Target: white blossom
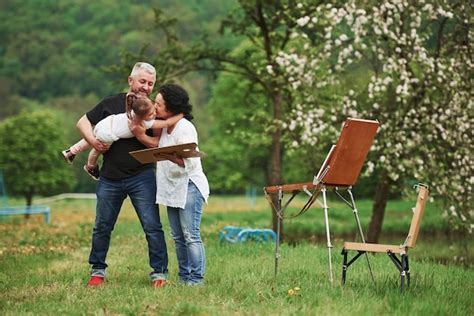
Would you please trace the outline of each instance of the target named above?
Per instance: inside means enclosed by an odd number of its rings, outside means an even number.
[[[306,17],[302,17],[297,20],[296,19],[296,23],[301,27],[303,27],[310,21],[310,17],[308,16],[304,16]]]

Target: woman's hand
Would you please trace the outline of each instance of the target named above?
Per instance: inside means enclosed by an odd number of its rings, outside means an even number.
[[[179,157],[178,157],[176,153],[172,153],[174,154],[160,154],[160,156],[161,156],[183,168],[185,167],[183,158]]]

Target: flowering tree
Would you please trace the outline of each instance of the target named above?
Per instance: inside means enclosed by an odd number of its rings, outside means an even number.
[[[404,179],[414,178],[428,183],[433,193],[443,200],[456,227],[464,227],[472,230],[472,187],[474,183],[473,143],[472,139],[473,105],[471,96],[472,56],[472,44],[469,40],[470,32],[470,18],[468,5],[461,3],[392,0],[394,1],[349,1],[341,6],[324,5],[324,17],[331,22],[326,25],[325,37],[329,39],[324,48],[326,60],[320,60],[319,50],[309,49],[311,42],[309,31],[318,25],[310,25],[308,21],[318,21],[318,16],[298,18],[301,37],[307,41],[302,50],[293,53],[293,60],[305,58],[308,65],[318,63],[329,64],[328,59],[338,60],[333,68],[340,80],[346,70],[361,66],[370,67],[370,78],[366,85],[349,89],[342,100],[343,106],[333,110],[332,121],[346,116],[377,119],[382,123],[369,163],[369,172],[376,170],[379,176],[368,239],[374,242],[378,240],[390,187]],[[287,128],[295,130],[295,125],[308,132],[299,134],[301,143],[313,143],[318,130],[308,131],[309,122],[302,117],[322,111],[310,103],[307,108],[294,111],[295,120]],[[312,100],[307,90],[315,83],[307,80],[294,88],[301,88],[301,99]],[[286,68],[288,75],[297,74],[304,78],[314,78],[315,70],[302,73],[297,69]],[[337,84],[335,80],[315,84]]]
[[[405,1],[388,1],[377,6],[367,6],[367,11],[358,9],[353,2],[340,9],[345,15],[340,21],[351,26],[351,40],[346,46],[352,53],[345,57],[343,51],[338,56],[342,60],[351,56],[367,59],[372,67],[372,76],[366,90],[346,98],[344,113],[379,119],[382,123],[371,166],[379,170],[380,177],[368,237],[370,241],[378,241],[390,184],[409,177],[428,182],[434,195],[442,197],[449,207],[453,216],[466,226],[471,226],[472,207],[473,163],[470,158],[473,147],[472,136],[473,106],[470,94],[469,76],[472,72],[472,51],[468,39],[467,6],[460,3],[456,5]],[[431,48],[429,40],[436,40]],[[369,101],[359,105],[361,99]]]

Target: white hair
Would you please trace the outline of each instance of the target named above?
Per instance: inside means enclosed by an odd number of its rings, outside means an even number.
[[[130,76],[135,76],[137,75],[139,70],[143,70],[152,75],[156,76],[156,71],[155,67],[148,63],[144,62],[137,62],[132,69]]]

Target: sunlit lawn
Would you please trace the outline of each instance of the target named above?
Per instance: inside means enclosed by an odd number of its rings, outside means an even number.
[[[376,276],[375,284],[372,283],[363,260],[359,260],[348,272],[348,282],[343,288],[340,284],[341,270],[340,250],[343,240],[356,235],[352,212],[347,207],[332,200],[330,218],[334,247],[333,252],[335,284],[331,286],[328,279],[327,250],[322,237],[324,230],[322,210],[315,208],[295,219],[285,221],[286,234],[296,236],[290,245],[282,244],[278,276],[274,278],[274,246],[270,244],[221,244],[218,239],[218,232],[227,225],[270,228],[271,216],[265,198],[259,197],[255,203],[243,197],[212,197],[205,211],[202,228],[207,257],[206,286],[194,288],[184,287],[177,282],[177,267],[172,240],[167,238],[170,263],[170,286],[160,290],[151,289],[147,277],[149,272],[146,242],[135,214],[127,200],[114,232],[108,258],[108,281],[101,289],[90,289],[85,286],[89,271],[87,260],[90,249],[90,236],[94,219],[94,200],[61,201],[52,203],[52,225],[46,225],[41,216],[32,216],[28,221],[22,216],[0,218],[0,313],[13,315],[18,313],[47,314],[181,314],[212,315],[233,314],[242,315],[265,314],[301,315],[342,314],[421,314],[472,315],[474,310],[473,297],[474,275],[471,264],[461,265],[463,253],[455,239],[444,234],[445,225],[441,219],[441,212],[431,204],[427,208],[418,245],[411,254],[412,285],[405,293],[399,294],[399,273],[386,255],[369,256]],[[412,201],[397,201],[389,204],[384,230],[388,232],[383,240],[401,244],[408,229]],[[366,229],[370,212],[370,201],[359,201],[358,205],[364,229]],[[165,211],[160,209],[167,237],[170,233]],[[472,240],[467,244],[472,254]]]

